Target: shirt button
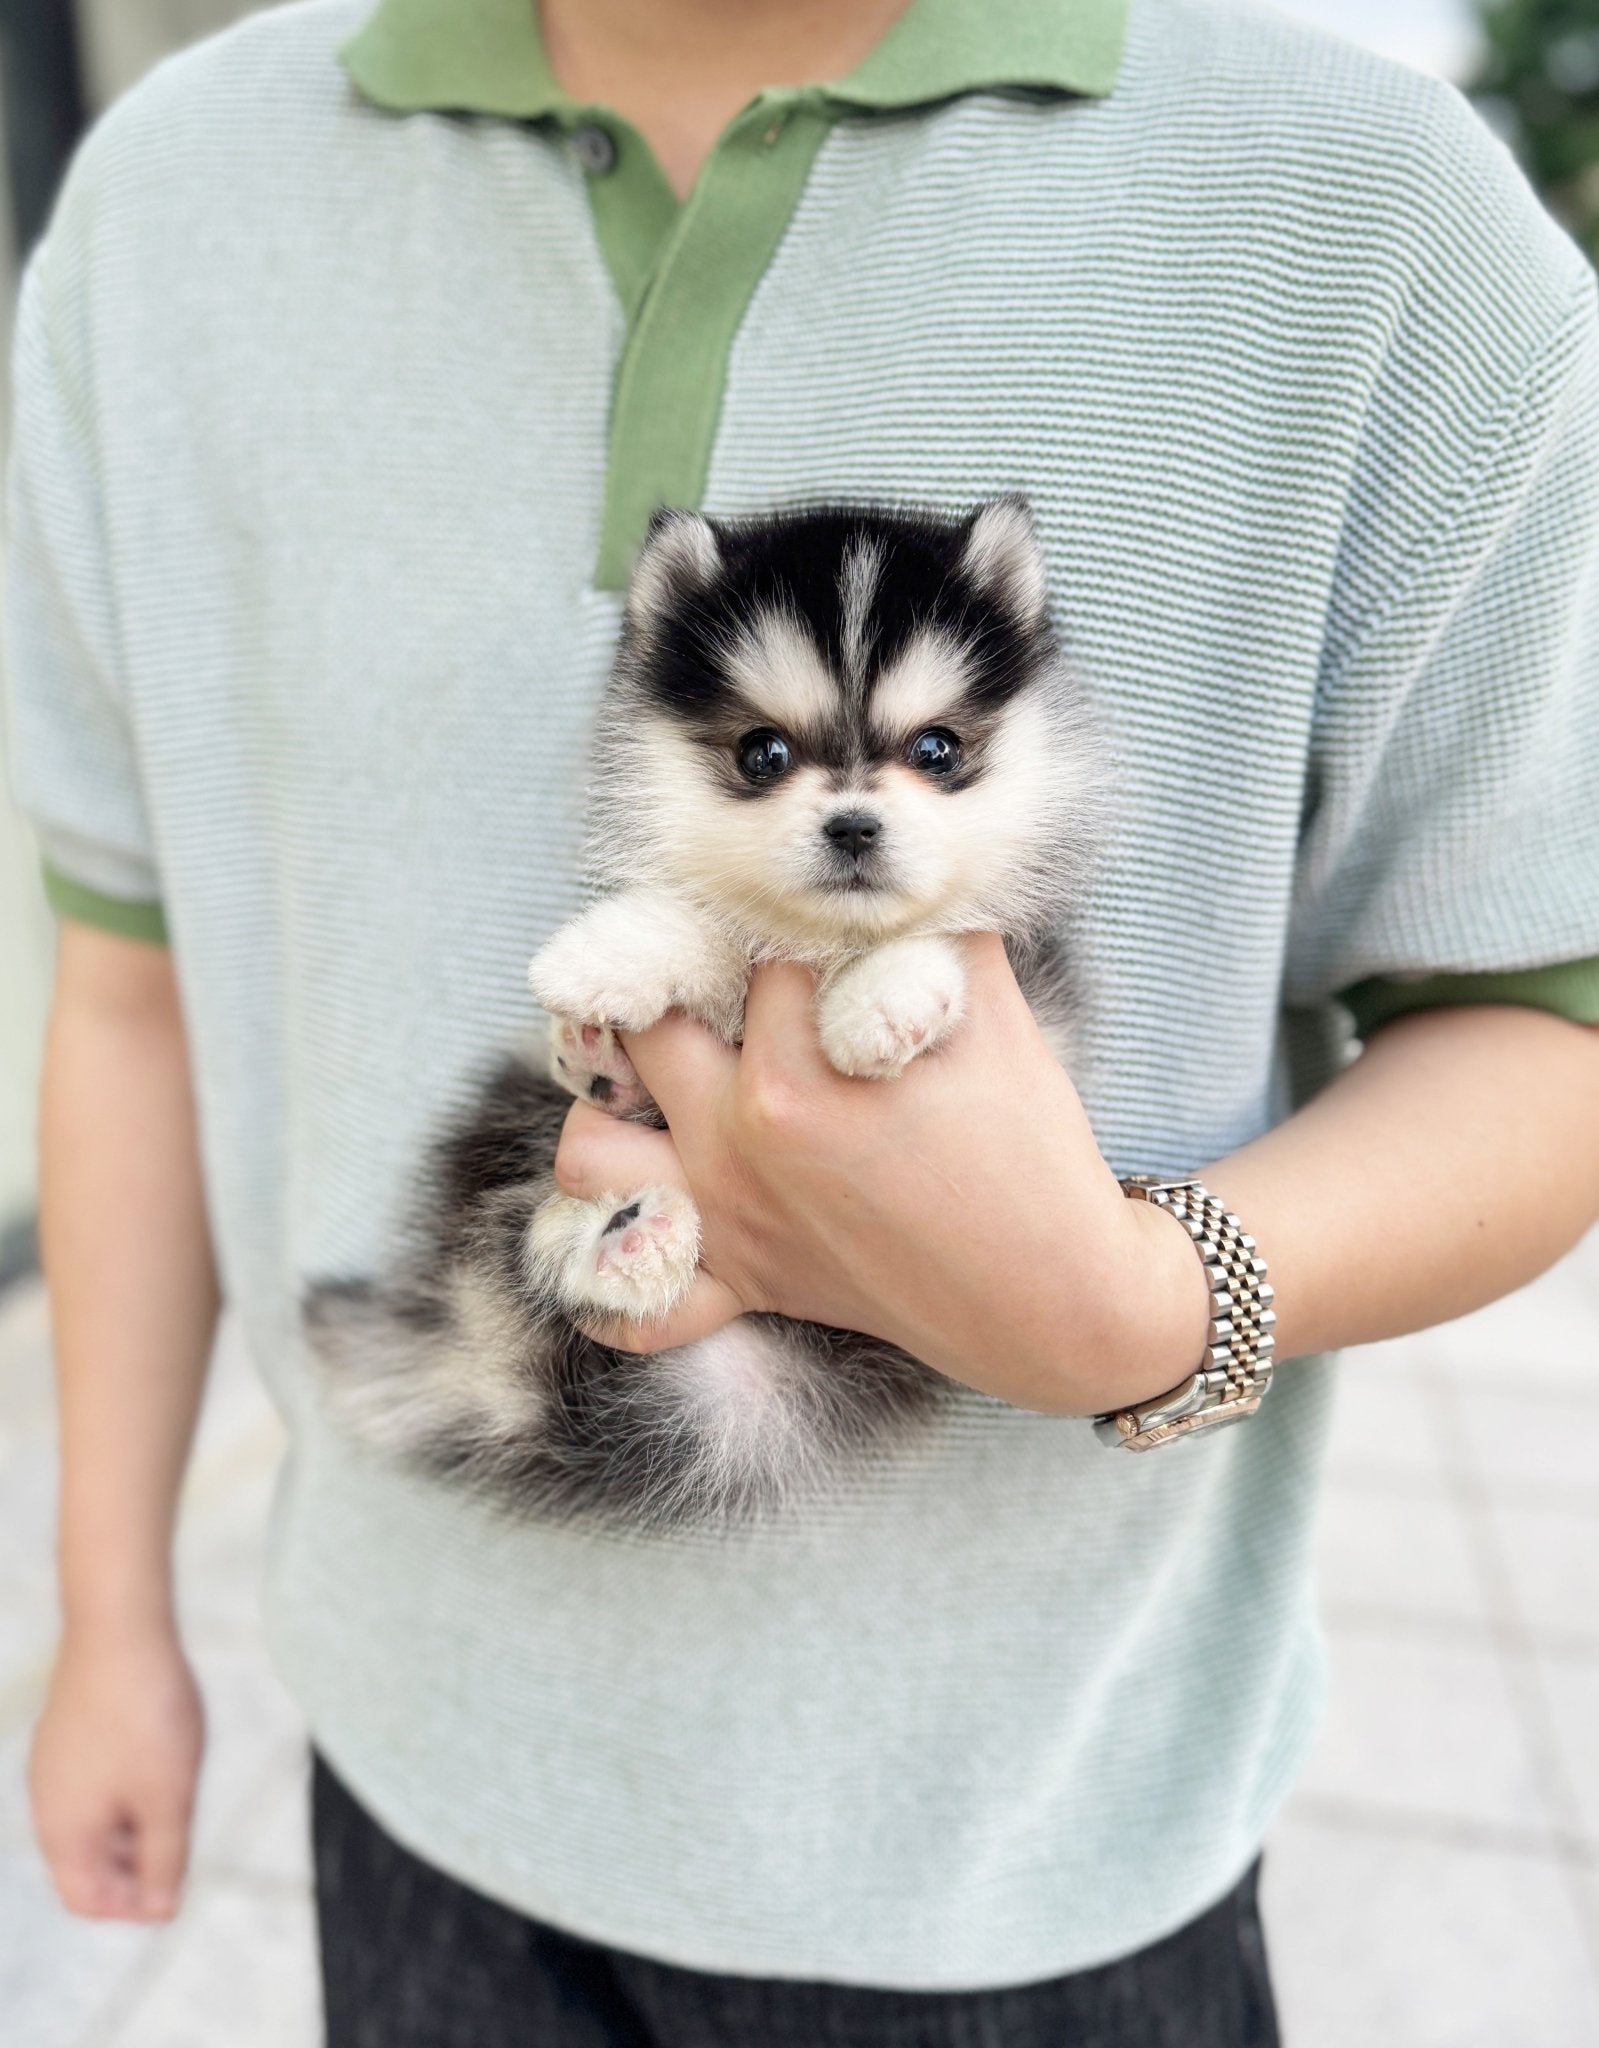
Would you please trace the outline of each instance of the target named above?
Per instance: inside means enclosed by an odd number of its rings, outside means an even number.
[[[614,166],[617,158],[616,144],[608,131],[598,124],[589,123],[577,127],[573,134],[573,149],[580,166],[592,176],[606,175]]]

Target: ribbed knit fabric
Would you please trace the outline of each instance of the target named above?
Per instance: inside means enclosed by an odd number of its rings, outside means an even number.
[[[361,10],[322,0],[269,13],[159,70],[99,128],[26,285],[18,344],[9,670],[12,774],[56,866],[91,888],[164,901],[190,1027],[213,1217],[229,1294],[294,1435],[273,1527],[269,1615],[281,1664],[338,1772],[402,1841],[484,1891],[568,1928],[684,1965],[923,1988],[998,1985],[1098,1963],[1169,1931],[1222,1894],[1252,1858],[1313,1732],[1320,1688],[1306,1539],[1331,1382],[1325,1362],[1287,1364],[1257,1421],[1140,1459],[1101,1450],[1087,1427],[959,1394],[933,1437],[781,1524],[737,1537],[628,1538],[514,1524],[357,1450],[322,1419],[294,1330],[302,1279],[381,1262],[425,1134],[489,1052],[526,1029],[525,958],[580,899],[574,864],[586,722],[618,629],[618,599],[591,589],[619,314],[574,163],[559,136],[492,120],[388,116],[355,99],[332,54]],[[1067,643],[1116,751],[1117,813],[1094,896],[1072,932],[1088,1021],[1082,1085],[1104,1151],[1118,1170],[1187,1168],[1252,1138],[1333,1071],[1345,1025],[1333,992],[1376,974],[1516,968],[1599,953],[1599,346],[1592,277],[1457,95],[1353,50],[1232,4],[1137,0],[1123,79],[1096,103],[978,98],[834,131],[736,340],[705,503],[715,513],[848,495],[952,509],[1018,487],[1037,505]]]

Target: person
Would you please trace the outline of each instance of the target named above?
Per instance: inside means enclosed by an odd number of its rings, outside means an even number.
[[[1233,0],[831,0],[321,0],[257,17],[157,70],[90,137],[23,287],[17,337],[8,668],[12,771],[64,922],[42,1104],[42,1236],[60,1370],[63,1637],[31,1757],[35,1825],[60,1895],[75,1912],[158,1920],[178,1904],[201,1715],[172,1614],[170,1524],[220,1295],[289,1422],[265,1597],[274,1652],[311,1725],[323,1977],[331,2042],[1270,2042],[1276,2034],[1253,1885],[1262,1838],[1314,1734],[1321,1681],[1307,1539],[1339,1348],[1436,1323],[1518,1287],[1571,1246],[1599,1212],[1599,333],[1593,274],[1453,90]],[[571,1111],[559,1167],[570,1191],[676,1181],[703,1215],[703,1276],[680,1312],[616,1339],[648,1353],[764,1309],[890,1338],[949,1376],[937,1428],[786,1513],[738,1530],[654,1535],[508,1516],[356,1443],[329,1418],[295,1315],[308,1276],[376,1271],[402,1219],[422,1144],[486,1059],[527,1029],[526,958],[575,908],[585,723],[614,648],[629,562],[657,506],[738,513],[850,499],[955,513],[1010,490],[1034,506],[1067,653],[1109,744],[1113,813],[1089,902],[1069,930],[1084,1048],[1070,1080],[1047,1055],[993,937],[967,940],[971,1007],[949,1044],[890,1084],[846,1081],[817,1059],[804,969],[761,966],[737,1054],[674,1016],[627,1045],[671,1134]],[[1196,1174],[1256,1245],[1233,1277],[1263,1334],[1259,1257],[1275,1290],[1279,1368],[1255,1413],[1162,1442],[1139,1408],[1193,1382],[1212,1297],[1190,1233],[1117,1183]]]

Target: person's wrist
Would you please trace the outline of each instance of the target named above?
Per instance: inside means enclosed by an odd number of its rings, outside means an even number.
[[[1077,1262],[1063,1263],[1048,1294],[1031,1298],[1025,1319],[989,1324],[990,1352],[979,1347],[946,1363],[942,1348],[889,1332],[891,1339],[955,1378],[1000,1392],[1015,1405],[1056,1416],[1093,1416],[1165,1395],[1196,1370],[1205,1351],[1212,1301],[1203,1263],[1186,1231],[1147,1203],[1129,1201],[1107,1172],[1106,1201],[1092,1231],[1095,1249]],[[992,1363],[975,1373],[969,1369],[971,1358]],[[1097,1285],[1084,1289],[1084,1273],[1095,1275]]]
[[[63,1638],[69,1641],[108,1645],[177,1637],[177,1623],[170,1581],[163,1579],[151,1582],[99,1582],[85,1586],[64,1585],[61,1606]]]
[[[1181,1384],[1201,1363],[1206,1347],[1212,1300],[1205,1269],[1190,1236],[1156,1206],[1123,1197],[1126,1246],[1118,1282],[1119,1332],[1091,1411],[1098,1414],[1159,1398]]]

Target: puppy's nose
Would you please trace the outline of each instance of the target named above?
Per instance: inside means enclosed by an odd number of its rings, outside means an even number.
[[[859,859],[873,847],[881,832],[881,821],[871,814],[860,811],[849,811],[833,815],[823,826],[824,833],[839,850]]]

